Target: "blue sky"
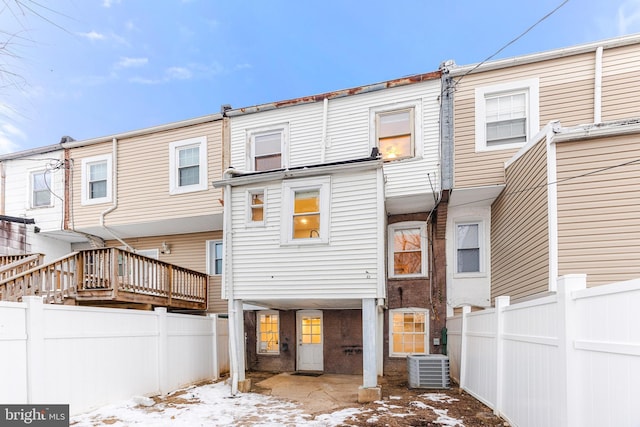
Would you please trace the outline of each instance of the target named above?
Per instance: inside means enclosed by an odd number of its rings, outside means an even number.
[[[476,63],[488,57],[562,3],[562,0],[497,0],[482,2],[475,0],[401,0],[391,1],[306,0],[232,1],[203,0],[3,0],[0,13],[0,154],[58,143],[64,134],[80,140],[216,113],[222,104],[231,104],[234,108],[322,93],[436,70],[442,61],[453,58],[460,65]],[[564,6],[499,55],[495,59],[536,52],[640,32],[640,0],[569,0]]]

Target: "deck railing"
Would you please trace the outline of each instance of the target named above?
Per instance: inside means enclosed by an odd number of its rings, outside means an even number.
[[[23,255],[8,255],[0,256],[0,280],[3,280],[21,273],[42,264],[44,257],[42,254],[25,254]]]
[[[48,302],[59,302],[66,297],[73,297],[78,300],[97,302],[101,301],[142,303],[172,307],[206,309],[208,279],[207,275],[117,248],[99,248],[79,251],[41,267],[31,269],[9,279],[0,280],[0,299],[9,300],[20,300],[23,295],[43,295]]]
[[[0,280],[0,300],[11,301],[20,301],[23,296],[28,296],[35,295],[44,297],[45,302],[52,303],[62,303],[65,298],[76,296],[76,282],[75,278],[77,261],[77,252],[65,256],[45,265],[39,265],[22,272],[16,275]]]

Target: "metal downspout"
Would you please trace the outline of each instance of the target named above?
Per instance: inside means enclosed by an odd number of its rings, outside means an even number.
[[[118,160],[117,143],[117,138],[113,137],[112,140],[112,195],[113,201],[112,206],[107,209],[100,214],[100,226],[133,253],[134,249],[118,236],[110,229],[105,224],[105,219],[106,215],[118,208],[118,189],[117,182],[118,184],[117,173]]]

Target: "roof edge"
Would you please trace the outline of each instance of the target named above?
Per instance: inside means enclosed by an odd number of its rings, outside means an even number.
[[[532,63],[585,53],[594,51],[599,47],[607,49],[640,43],[640,33],[596,41],[563,48],[549,50],[541,52],[516,56],[509,58],[460,66],[453,65],[449,67],[449,75],[454,78],[477,68],[478,72],[483,71],[487,71]]]
[[[335,99],[355,95],[377,91],[385,89],[419,83],[427,81],[440,79],[442,73],[440,70],[427,73],[412,75],[382,82],[319,94],[274,102],[239,108],[226,110],[224,115],[231,117],[271,110],[297,105],[303,105],[322,101],[326,99]]]

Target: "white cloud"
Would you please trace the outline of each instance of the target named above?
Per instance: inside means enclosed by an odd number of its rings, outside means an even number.
[[[164,71],[166,76],[169,80],[184,80],[188,79],[192,77],[192,72],[188,69],[184,67],[171,67]]]
[[[129,68],[142,67],[148,63],[148,58],[144,57],[136,58],[125,57],[121,57],[119,61],[115,65],[114,63],[114,68]]]
[[[5,122],[0,127],[0,154],[4,154],[19,151],[20,147],[18,143],[15,142],[16,139],[26,140],[28,138],[24,132],[13,125]]]
[[[2,126],[2,130],[1,132],[6,135],[18,137],[24,140],[26,140],[27,136],[24,132],[12,124],[8,123],[4,123]]]
[[[92,41],[99,40],[105,40],[106,36],[105,35],[92,30],[93,31],[91,31],[87,33],[79,33],[77,34],[88,39]]]
[[[236,64],[234,68],[236,69],[234,70],[241,70],[248,69],[252,68],[251,64],[246,63],[242,63],[240,64]]]
[[[124,25],[126,30],[129,31],[140,31],[140,29],[136,26],[132,20],[127,20]]]
[[[640,0],[632,0],[626,2],[619,6],[617,13],[617,27],[618,35],[623,35],[633,33],[640,31]]]
[[[122,1],[120,0],[103,0],[103,4],[102,2],[103,7],[108,8],[115,4],[118,4]]]

